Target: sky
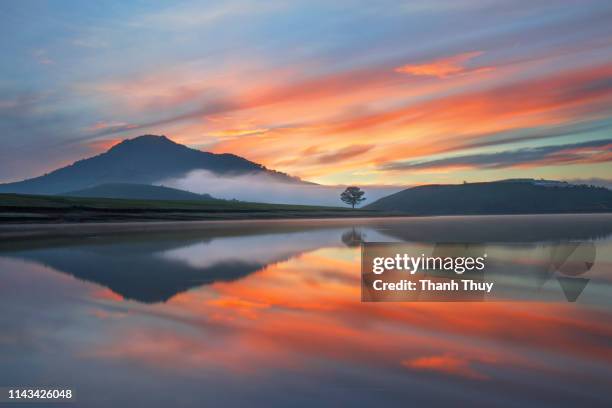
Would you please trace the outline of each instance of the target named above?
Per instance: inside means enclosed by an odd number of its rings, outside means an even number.
[[[0,1],[0,183],[36,176],[101,152],[122,140],[144,134],[161,134],[191,147],[214,152],[229,152],[318,184],[399,185],[469,182],[524,177],[611,183],[612,170],[612,3],[608,1],[500,1],[488,0],[392,1],[225,1],[221,2],[95,1]]]

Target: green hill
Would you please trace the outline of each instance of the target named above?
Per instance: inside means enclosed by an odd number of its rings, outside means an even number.
[[[11,223],[52,222],[56,223],[71,222],[149,221],[174,220],[248,219],[263,218],[305,218],[357,216],[372,215],[369,211],[353,211],[345,208],[331,207],[256,203],[217,199],[177,200],[123,199],[11,194],[0,194],[0,223]]]
[[[525,179],[453,185],[427,185],[406,189],[378,200],[364,207],[367,210],[403,213],[413,215],[510,214],[612,212],[612,191],[605,188],[551,181]]]
[[[62,196],[77,197],[111,198],[124,199],[164,200],[210,200],[214,198],[207,194],[198,194],[187,191],[167,187],[142,184],[124,183],[109,183],[95,186],[90,188],[63,193]]]

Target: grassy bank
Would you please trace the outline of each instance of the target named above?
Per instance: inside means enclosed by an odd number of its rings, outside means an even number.
[[[222,200],[177,201],[95,198],[85,198],[54,196],[11,194],[0,194],[0,222],[8,223],[55,222],[78,222],[186,220],[280,218],[341,217],[374,215],[373,211],[354,210],[338,207],[272,204]]]

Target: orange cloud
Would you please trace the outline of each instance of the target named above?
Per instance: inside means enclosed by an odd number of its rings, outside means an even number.
[[[476,69],[470,70],[466,68],[466,64],[471,60],[483,54],[481,51],[477,51],[459,54],[454,56],[436,60],[421,64],[409,64],[398,67],[394,71],[399,73],[420,76],[432,76],[440,78],[446,78],[453,75],[464,74],[470,72],[484,72],[492,70],[494,67],[483,67]]]
[[[343,148],[335,152],[328,153],[320,155],[316,158],[317,163],[335,163],[356,157],[365,153],[371,150],[375,145],[354,145]]]
[[[236,137],[254,135],[263,133],[268,131],[270,129],[264,128],[254,128],[252,129],[227,129],[218,131],[208,132],[208,135],[221,138],[230,137]]]
[[[101,288],[91,293],[93,294],[90,295],[95,299],[103,301],[115,302],[119,302],[123,300],[123,297],[117,294],[109,289],[105,288]]]
[[[93,151],[97,152],[101,151],[105,151],[109,149],[115,145],[121,142],[121,139],[116,139],[112,138],[114,139],[108,139],[94,140],[88,143],[88,147],[90,147]]]
[[[474,370],[470,365],[470,360],[446,354],[441,355],[425,357],[420,357],[410,360],[406,360],[402,361],[402,365],[408,368],[423,371],[431,371],[473,379],[477,379],[481,380],[489,378],[488,377]]]
[[[113,122],[99,121],[86,128],[87,131],[98,131],[107,129],[112,128],[117,128],[128,129],[136,127],[136,125],[131,125],[127,123],[123,122]]]

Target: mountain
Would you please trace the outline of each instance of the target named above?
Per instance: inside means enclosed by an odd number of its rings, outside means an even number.
[[[78,161],[73,164],[56,170],[42,176],[14,183],[0,184],[0,192],[32,194],[56,194],[89,188],[101,184],[122,183],[152,184],[165,179],[181,177],[193,170],[205,170],[221,175],[265,174],[281,181],[292,183],[306,183],[299,179],[268,169],[261,165],[232,154],[218,154],[196,150],[174,142],[164,136],[146,135],[125,140],[99,155]]]
[[[362,208],[364,209],[391,212],[398,212],[415,215],[499,214],[561,213],[584,212],[612,212],[612,191],[606,188],[583,185],[575,185],[563,182],[526,179],[512,179],[491,182],[469,183],[454,185],[427,185],[406,189],[378,200]]]
[[[161,186],[127,183],[107,183],[80,190],[63,193],[59,194],[63,196],[78,197],[107,198],[126,199],[159,200],[210,200],[214,198],[207,194],[198,194],[187,191]]]

